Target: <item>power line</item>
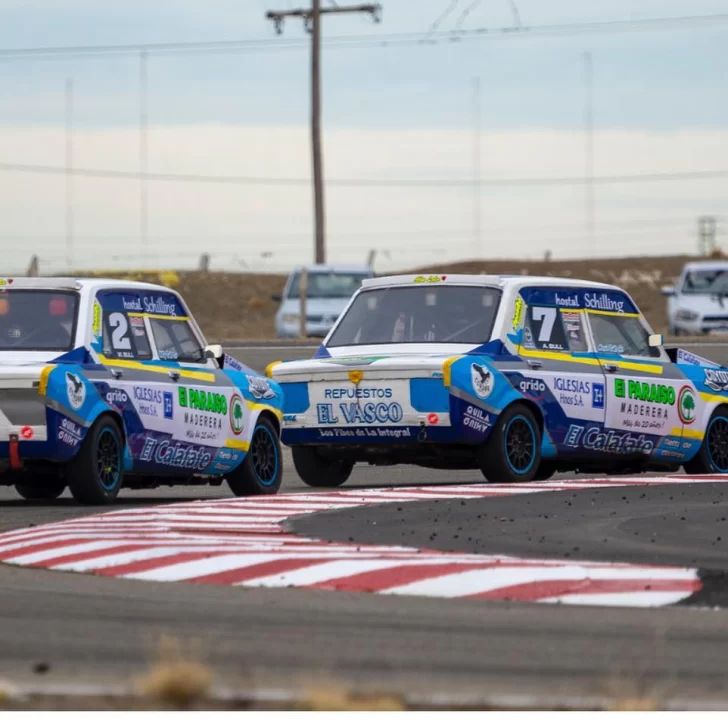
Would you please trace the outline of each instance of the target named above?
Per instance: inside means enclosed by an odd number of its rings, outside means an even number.
[[[310,186],[310,178],[258,177],[231,175],[213,175],[147,172],[144,176],[146,180],[164,182],[225,184],[272,186]],[[326,185],[347,188],[473,188],[473,179],[401,179],[342,178],[328,180]],[[698,170],[679,172],[646,173],[596,176],[592,178],[592,183],[601,185],[685,181],[696,181],[728,178],[728,169]],[[584,185],[584,176],[569,176],[567,177],[484,178],[479,181],[479,187],[555,187]],[[140,180],[140,173],[109,169],[74,167],[70,172],[73,176],[99,179]],[[65,167],[49,165],[37,165],[0,162],[0,171],[37,174],[64,175],[68,173]]]
[[[661,30],[714,29],[717,25],[728,25],[728,13],[704,15],[570,23],[513,27],[481,27],[448,31],[402,33],[334,36],[323,40],[324,48],[355,48],[418,45],[432,45],[472,40],[503,40],[508,39],[655,31]],[[25,47],[0,49],[0,60],[98,56],[104,57],[138,55],[141,50],[146,50],[149,55],[195,55],[268,51],[299,50],[308,48],[308,39],[281,39],[277,40],[262,38],[212,41],[114,45]]]

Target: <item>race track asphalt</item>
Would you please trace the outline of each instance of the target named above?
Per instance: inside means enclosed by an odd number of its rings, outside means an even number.
[[[647,694],[676,705],[692,700],[705,707],[728,704],[728,611],[684,608],[640,609],[552,606],[270,589],[255,589],[141,582],[0,566],[0,677],[24,686],[95,686],[125,690],[150,661],[162,636],[177,638],[193,647],[214,668],[219,685],[236,690],[287,688],[297,690],[321,683],[456,700],[502,703],[524,699],[551,706],[569,698],[586,701]],[[705,484],[698,487],[671,486],[673,493],[658,485],[645,499],[638,488],[593,494],[583,490],[573,498],[558,493],[468,502],[475,515],[481,508],[505,533],[476,531],[483,549],[563,556],[579,546],[579,557],[619,559],[654,548],[660,563],[726,565],[726,522],[714,520],[728,515],[723,494]],[[0,491],[0,531],[93,513],[63,497],[51,505],[21,502],[11,489]],[[420,469],[357,467],[351,485],[365,486],[483,481],[477,472],[451,474]],[[177,488],[122,495],[116,507],[130,508],[191,498],[230,496],[225,488]],[[287,348],[243,351],[239,357],[260,370],[270,359],[293,358]],[[447,548],[463,524],[439,527],[437,548]],[[689,347],[709,358],[728,362],[728,347]],[[588,541],[589,522],[593,517],[613,544]],[[308,490],[294,477],[288,458],[284,490]],[[416,532],[419,505],[407,509]],[[566,524],[569,543],[558,543],[561,524]],[[405,539],[400,522],[387,538]],[[370,523],[361,538],[374,538]],[[538,513],[553,515],[555,526]],[[658,524],[655,544],[649,531]],[[544,542],[534,543],[537,527]]]

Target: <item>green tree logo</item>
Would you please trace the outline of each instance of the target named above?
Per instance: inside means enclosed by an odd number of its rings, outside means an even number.
[[[696,405],[694,391],[689,387],[683,387],[680,393],[678,401],[679,414],[681,421],[685,424],[690,424],[695,421],[696,417],[695,413]]]
[[[243,422],[244,416],[243,403],[241,397],[236,394],[231,398],[230,415],[230,422],[232,430],[235,435],[240,435],[243,430]]]

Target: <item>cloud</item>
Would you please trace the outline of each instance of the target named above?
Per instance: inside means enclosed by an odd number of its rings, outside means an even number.
[[[473,235],[474,196],[471,188],[328,188],[326,198],[331,259],[362,262],[371,247],[389,252],[389,268],[476,257],[540,257],[547,248],[556,257],[676,253],[694,251],[696,217],[702,214],[726,214],[721,180],[597,186],[597,238],[594,246],[584,239],[584,187],[484,187],[481,192],[482,240],[478,247]],[[274,253],[266,264],[279,269],[310,260],[312,247],[310,187],[149,182],[149,249],[141,250],[139,238],[140,184],[136,181],[75,179],[73,185],[75,266],[194,265],[202,252],[212,253],[214,265],[261,267],[263,253]],[[207,126],[152,127],[149,134],[149,170],[164,173],[306,178],[310,171],[308,128]],[[325,134],[325,170],[328,179],[468,179],[472,172],[472,134],[465,131],[330,130]],[[64,177],[0,172],[0,233],[6,253],[4,268],[21,271],[33,253],[40,255],[45,270],[66,268]],[[597,175],[728,169],[728,130],[707,129],[660,133],[614,130],[598,132],[595,141]],[[482,135],[482,178],[557,177],[582,175],[584,168],[584,135],[557,130],[535,129]],[[134,129],[82,130],[74,134],[75,166],[136,171],[139,167],[139,137]],[[16,128],[3,130],[0,162],[64,165],[65,138],[63,128]]]

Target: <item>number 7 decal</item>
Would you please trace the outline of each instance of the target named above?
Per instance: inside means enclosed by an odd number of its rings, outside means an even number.
[[[557,314],[557,309],[549,307],[534,307],[532,311],[532,319],[534,322],[541,321],[541,327],[537,338],[539,342],[546,342],[550,341]]]

